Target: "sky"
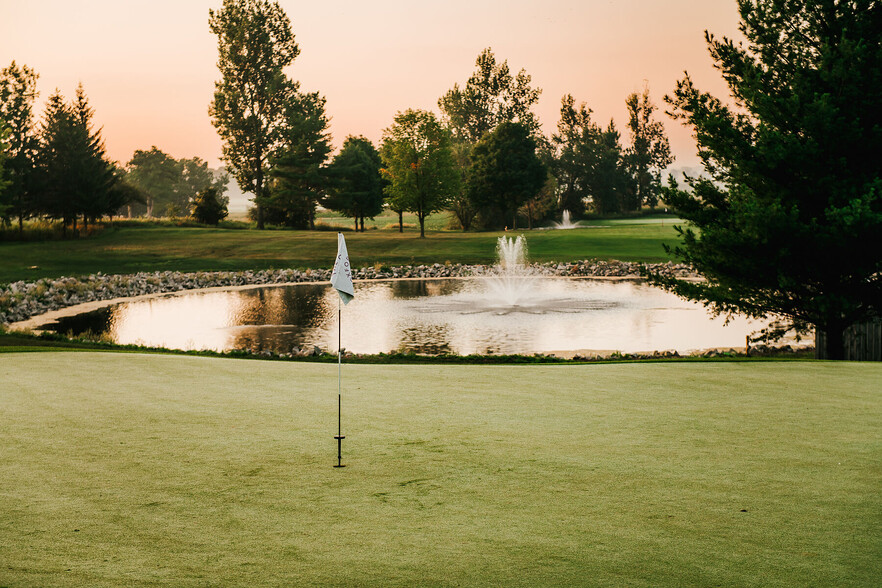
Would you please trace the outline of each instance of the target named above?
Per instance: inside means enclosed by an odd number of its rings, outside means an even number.
[[[627,141],[625,98],[647,84],[670,139],[677,166],[696,166],[695,145],[689,130],[665,115],[663,98],[688,71],[698,87],[724,99],[729,94],[707,51],[703,31],[739,39],[736,0],[448,0],[444,2],[327,0],[310,2],[279,0],[290,19],[301,53],[287,72],[306,91],[317,91],[326,97],[332,140],[338,148],[348,135],[363,135],[377,143],[397,112],[411,107],[438,112],[437,100],[457,83],[462,87],[475,69],[475,59],[484,48],[491,47],[498,61],[506,60],[514,73],[523,68],[543,94],[535,110],[547,135],[556,129],[562,96],[569,93],[592,109],[594,120],[605,125],[612,118]],[[217,39],[208,29],[208,10],[221,8],[222,0],[0,0],[0,66],[25,63],[39,73],[37,113],[56,88],[69,99],[81,81],[95,113],[110,158],[125,164],[136,150],[155,146],[177,158],[200,156],[212,166],[220,165],[221,142],[207,113],[217,78]]]

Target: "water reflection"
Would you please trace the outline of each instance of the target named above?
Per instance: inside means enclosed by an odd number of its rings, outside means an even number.
[[[701,305],[690,303],[641,282],[564,279],[537,279],[529,294],[512,307],[492,298],[482,279],[461,280],[450,279],[358,283],[356,297],[343,311],[342,347],[361,354],[408,350],[420,353],[542,353],[571,350],[616,350],[627,352],[675,349],[682,353],[701,348],[742,346],[747,334],[766,325],[738,317],[726,327],[722,318],[712,319]],[[106,333],[113,341],[171,348],[226,350],[234,349],[267,350],[283,353],[312,344],[331,351],[337,348],[337,295],[328,285],[305,285],[264,287],[222,292],[188,293],[124,303],[95,312],[62,319],[47,328],[64,333]]]

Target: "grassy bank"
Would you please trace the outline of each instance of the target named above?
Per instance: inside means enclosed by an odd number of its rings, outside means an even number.
[[[141,271],[197,271],[324,267],[331,266],[336,250],[336,235],[331,231],[268,231],[164,227],[141,228],[125,227],[105,230],[88,238],[66,241],[0,242],[0,283],[65,275],[72,276],[102,272],[108,274],[126,274]],[[569,261],[592,258],[655,262],[668,260],[661,244],[676,242],[672,225],[652,224],[623,224],[576,230],[526,232],[531,261]],[[350,258],[354,266],[438,263],[492,263],[495,259],[495,245],[500,233],[429,232],[427,238],[419,239],[417,233],[379,230],[365,233],[347,233]]]
[[[398,585],[871,586],[882,574],[880,472],[881,365],[840,363],[773,363],[655,364],[525,367],[463,366],[344,366],[344,469],[335,469],[336,366],[85,352],[0,355],[3,378],[0,459],[0,586]]]

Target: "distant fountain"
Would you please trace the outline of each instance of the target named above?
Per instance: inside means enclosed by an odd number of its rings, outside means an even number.
[[[559,229],[571,229],[579,227],[579,222],[573,223],[571,220],[571,214],[569,210],[564,210],[562,214],[562,220],[560,223],[556,222],[554,224],[554,228]]]

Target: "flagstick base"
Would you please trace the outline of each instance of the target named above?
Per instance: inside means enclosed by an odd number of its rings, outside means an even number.
[[[345,436],[339,435],[334,437],[338,443],[338,464],[332,467],[339,468],[346,466],[340,462],[342,462],[342,440],[345,439]]]

